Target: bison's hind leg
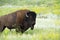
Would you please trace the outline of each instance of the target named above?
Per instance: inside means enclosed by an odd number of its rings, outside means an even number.
[[[6,27],[7,26],[2,26],[4,25],[0,26],[0,32],[3,32]]]
[[[2,31],[5,31],[3,30],[7,27],[5,26],[4,26]]]
[[[11,31],[13,29],[15,29],[15,26],[10,25],[6,27]]]

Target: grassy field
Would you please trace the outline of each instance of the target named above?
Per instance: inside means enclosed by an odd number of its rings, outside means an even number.
[[[3,33],[0,33],[0,40],[60,40],[60,28],[48,28],[48,26],[47,26],[47,28],[38,28],[38,26],[36,26],[37,28],[34,29],[34,30],[31,30],[30,29],[25,32],[25,33],[22,34],[21,33],[16,33],[15,30],[10,31],[9,29],[6,28]],[[49,12],[52,12],[48,10],[49,8],[48,7],[46,8],[46,7],[42,7],[40,8],[40,7],[22,7],[22,8],[19,7],[16,7],[16,8],[13,7],[13,8],[12,7],[4,7],[2,8],[0,7],[0,16],[2,16],[12,12],[11,13],[17,10],[21,10],[21,9],[29,9],[29,10],[32,10],[35,11],[37,14],[41,12],[43,12],[43,13],[49,13]],[[56,22],[56,25],[59,25],[60,26],[60,23],[59,23],[60,21],[57,20],[54,21]],[[39,23],[37,22],[38,24],[37,25],[39,25]],[[40,23],[42,26],[43,24]],[[49,25],[48,23],[46,24]],[[56,11],[54,11],[56,13]],[[40,21],[41,23],[42,21]],[[59,14],[59,11],[58,14]],[[51,23],[50,23],[51,26]],[[57,14],[56,15],[57,15]],[[38,19],[37,20],[38,20]],[[45,19],[44,20],[45,20]],[[44,21],[43,21],[44,22]],[[48,22],[49,22],[49,21]],[[39,27],[40,27],[40,26]]]
[[[42,14],[40,13],[45,14],[49,14],[50,12],[54,14],[59,15],[60,13],[60,6],[47,7],[34,6],[12,6],[6,5],[8,6],[4,6],[2,7],[1,5],[0,10],[0,16],[3,15],[14,12],[14,11],[24,9],[28,9],[34,11],[38,14]]]
[[[1,34],[0,35],[0,40],[60,40],[60,30],[59,32],[60,29],[48,28],[50,29],[35,29],[32,31],[33,30],[28,30],[24,33],[25,34],[17,33],[14,31],[9,31],[8,29],[4,29],[6,30]]]

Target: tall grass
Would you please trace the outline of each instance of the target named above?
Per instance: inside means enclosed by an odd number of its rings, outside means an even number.
[[[60,30],[59,32],[60,29],[56,29],[52,28],[53,29],[38,29],[30,30],[30,29],[25,32],[26,33],[20,34],[22,33],[17,33],[14,31],[8,31],[6,28],[5,31],[1,34],[0,35],[0,40],[60,40],[59,36],[60,38]]]

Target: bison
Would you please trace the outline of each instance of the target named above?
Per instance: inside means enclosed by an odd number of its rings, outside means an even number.
[[[24,32],[29,28],[31,28],[32,31],[34,28],[34,26],[36,22],[36,13],[31,11],[27,13],[23,21],[21,26],[20,27],[21,29],[19,30],[23,33]]]
[[[18,10],[18,11],[11,13],[7,15],[1,16],[0,19],[0,32],[2,32],[6,27],[11,30],[12,29],[16,29],[17,32],[20,31],[23,33],[24,32],[29,28],[31,28],[32,31],[34,28],[35,23],[36,19],[36,13],[32,11],[28,10]]]

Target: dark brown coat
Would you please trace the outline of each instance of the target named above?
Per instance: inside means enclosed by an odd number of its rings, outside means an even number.
[[[6,15],[0,17],[0,32],[2,32],[7,27],[8,29],[18,29],[17,31],[20,31],[23,32],[26,31],[30,26],[33,26],[33,27],[31,27],[32,30],[35,24],[34,23],[35,23],[36,15],[35,12],[29,10],[19,10],[10,14]],[[26,16],[28,14],[29,17],[27,17],[28,20],[27,21],[25,20]],[[33,21],[30,20],[33,19]],[[35,18],[33,18],[35,16]],[[32,17],[30,18],[30,17]],[[24,30],[22,31],[22,30]],[[32,14],[32,15],[31,15]],[[33,25],[34,24],[34,25]]]
[[[5,28],[6,27],[10,29],[14,28],[16,28],[11,26],[14,25],[21,25],[25,16],[28,11],[29,10],[19,10],[10,14],[6,15],[0,17],[0,32],[4,30]]]

